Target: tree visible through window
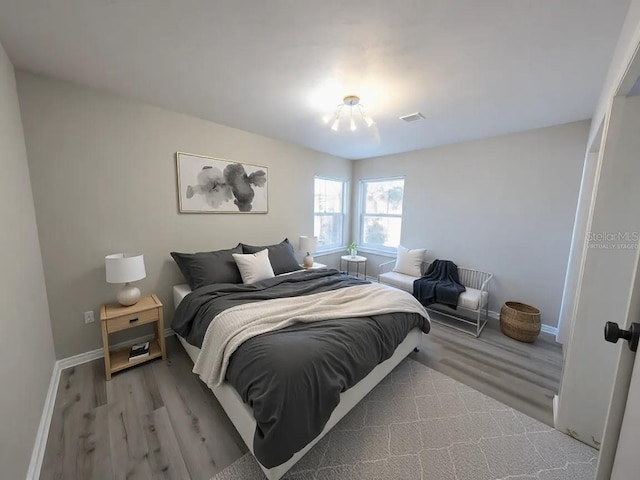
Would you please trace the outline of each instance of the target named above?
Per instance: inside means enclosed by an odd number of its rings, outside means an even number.
[[[390,250],[395,248],[399,245],[401,232],[404,183],[404,179],[394,179],[366,180],[361,182],[361,211],[360,242],[361,246],[385,250]]]
[[[344,221],[345,212],[344,211],[346,187],[346,182],[341,180],[335,180],[319,177],[315,177],[314,194],[314,235],[318,237],[318,250],[327,250],[339,247],[344,245],[343,239]]]

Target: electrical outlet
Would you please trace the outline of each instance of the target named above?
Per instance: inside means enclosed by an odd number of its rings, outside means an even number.
[[[84,320],[85,324],[93,323],[95,319],[94,318],[94,312],[92,311],[86,311],[88,312],[84,312]]]

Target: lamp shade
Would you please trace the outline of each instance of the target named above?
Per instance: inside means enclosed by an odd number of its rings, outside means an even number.
[[[317,248],[318,238],[315,236],[300,236],[299,241],[299,251],[311,253],[315,252]]]
[[[106,278],[107,283],[124,283],[136,281],[146,277],[146,272],[144,262],[143,254],[136,254],[118,253],[105,256]]]

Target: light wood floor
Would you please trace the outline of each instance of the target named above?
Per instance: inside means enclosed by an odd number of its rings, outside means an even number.
[[[553,397],[558,393],[562,367],[562,348],[551,334],[541,333],[538,339],[532,344],[516,341],[502,334],[497,320],[489,320],[481,336],[477,338],[433,322],[431,334],[424,336],[423,347],[420,352],[412,354],[412,358],[546,424],[553,426]],[[431,314],[432,318],[438,314]]]
[[[106,383],[102,359],[62,371],[41,475],[42,479],[179,479],[207,480],[244,454],[247,449],[210,390],[191,372],[192,362],[174,336],[167,339],[168,362],[153,361],[115,375]],[[552,418],[551,400],[558,387],[561,365],[561,349],[549,337],[540,339],[533,345],[520,343],[503,336],[495,326],[489,326],[478,340],[434,323],[432,333],[425,337],[421,352],[410,354],[413,358],[548,424]]]
[[[175,337],[168,337],[167,342],[168,362],[155,360],[114,375],[109,383],[105,381],[104,364],[101,359],[62,372],[41,475],[41,479],[80,480],[109,479],[180,479],[207,480],[244,454],[246,447],[210,390],[191,371],[193,364]]]

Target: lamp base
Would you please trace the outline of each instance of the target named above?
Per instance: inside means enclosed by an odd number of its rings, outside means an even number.
[[[314,259],[310,254],[308,251],[307,254],[303,259],[303,267],[306,269],[312,268],[314,263]]]
[[[141,294],[139,288],[133,286],[128,283],[126,283],[124,287],[119,291],[116,297],[119,303],[124,306],[130,306],[134,305],[139,301]]]

